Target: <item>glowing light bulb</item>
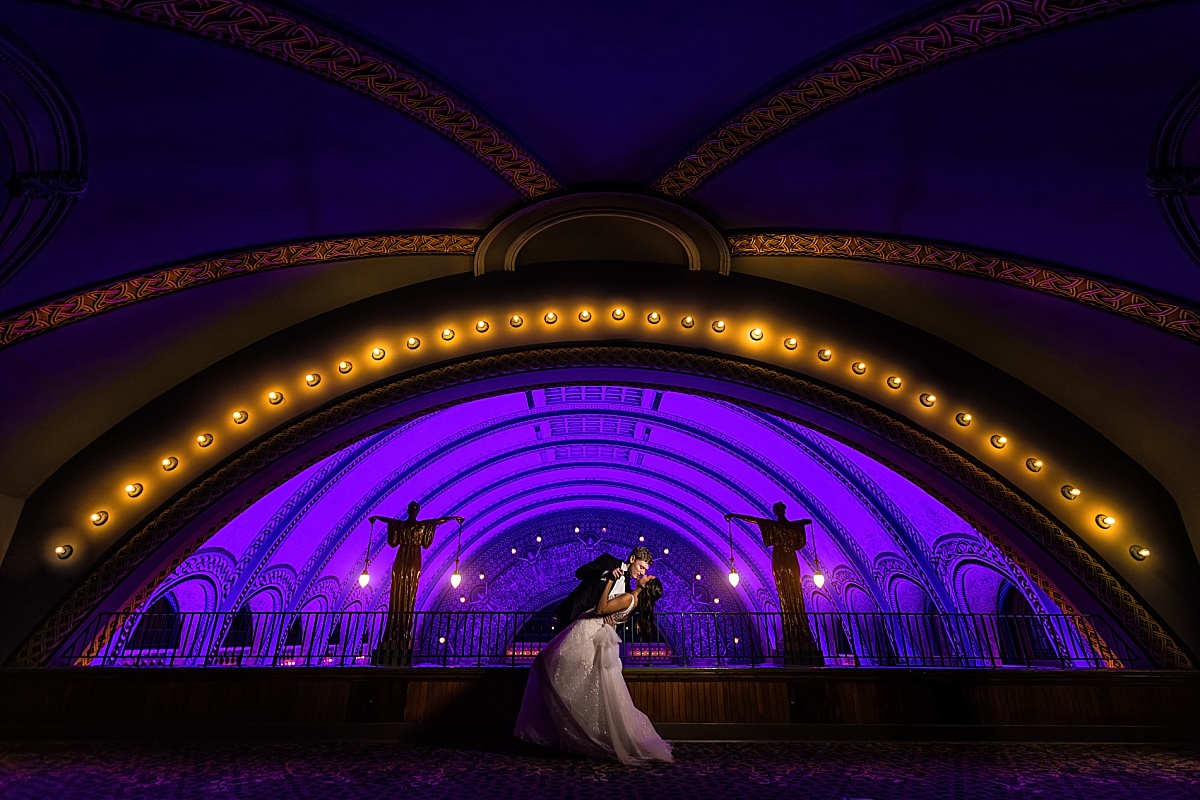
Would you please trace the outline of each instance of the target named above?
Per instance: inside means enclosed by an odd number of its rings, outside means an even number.
[[[214,439],[213,435],[208,433],[204,433],[197,436],[196,439],[198,446],[203,447],[208,447],[213,443]]]
[[[466,603],[467,599],[465,596],[460,596],[459,599],[460,603]]]
[[[544,321],[548,324],[552,324],[556,323],[558,318],[555,312],[549,312],[544,315]]]
[[[717,320],[712,323],[712,327],[713,331],[719,333],[723,332],[726,328],[726,323],[722,320]]]
[[[1132,545],[1129,550],[1131,557],[1138,561],[1143,561],[1149,557],[1151,551],[1147,548],[1139,545]]]
[[[178,467],[179,462],[176,457],[167,457],[162,460],[161,464],[164,471],[171,471]]]
[[[657,311],[648,313],[647,320],[652,324],[658,324],[661,320],[661,316]]]
[[[587,310],[581,310],[578,315],[578,319],[582,322],[587,322],[591,320],[592,316],[591,312]]]
[[[785,348],[789,350],[793,350],[797,349],[798,345],[798,340],[794,337],[789,337],[784,340],[784,344]]]
[[[815,572],[813,576],[813,580],[815,587],[820,588],[824,586],[825,580],[825,576],[820,572]]]
[[[518,315],[514,315],[509,319],[510,325],[514,328],[519,328],[523,323],[523,318]]]
[[[338,363],[338,369],[340,373],[345,374],[349,373],[353,368],[353,366],[351,362],[343,360]]]
[[[617,307],[612,312],[612,318],[618,321],[623,320],[625,316],[625,311],[621,308]]]
[[[317,386],[321,380],[321,376],[317,373],[307,373],[304,378],[306,384],[311,387]]]
[[[827,348],[822,349],[818,350],[817,355],[818,359],[822,361],[827,362],[831,360],[833,354],[831,350]]]
[[[998,449],[1001,449],[1005,447],[1007,443],[1007,437],[998,434],[992,436],[990,439],[991,445]]]
[[[94,526],[100,526],[106,523],[109,519],[109,513],[103,509],[90,515],[90,518]]]
[[[539,543],[542,542],[542,538],[540,535],[535,537],[535,541]]]
[[[919,396],[919,402],[926,407],[931,407],[935,404],[937,399],[934,394],[924,393]]]
[[[454,329],[446,328],[441,331],[441,338],[445,341],[451,341],[455,336]]]
[[[367,567],[364,567],[364,569],[358,578],[358,582],[361,588],[365,588],[369,584],[370,580],[370,576]]]
[[[700,574],[696,574],[695,576],[695,580],[698,581],[699,581],[702,579]]]
[[[1097,525],[1103,529],[1110,529],[1116,522],[1114,517],[1104,514],[1098,514],[1095,519]]]
[[[887,378],[886,385],[893,390],[898,389],[902,386],[902,379],[897,376],[891,376]]]
[[[59,545],[54,548],[54,553],[60,560],[64,560],[70,557],[73,552],[73,547],[70,545]]]
[[[140,483],[130,483],[125,486],[124,489],[127,495],[132,498],[138,497],[143,491],[143,485]]]
[[[761,341],[764,336],[762,329],[758,328],[753,328],[749,333],[750,339],[754,341]]]
[[[517,552],[516,548],[511,548],[511,554],[515,555]]]
[[[445,636],[440,636],[438,640],[439,644],[445,644],[446,640]]]
[[[662,551],[664,555],[668,555],[669,553],[669,548],[664,547]]]
[[[720,598],[718,597],[714,597],[712,602],[715,604],[719,604],[720,602]]]
[[[484,573],[480,573],[479,576],[479,580],[485,580],[485,575]]]
[[[689,316],[684,316],[681,320],[681,326],[687,329],[694,327],[695,321],[692,316],[688,315]]]
[[[731,568],[728,576],[728,580],[731,586],[732,587],[736,588],[740,581],[740,577],[735,567],[734,568],[731,564]]]
[[[420,342],[419,338],[415,337],[408,337],[406,344],[409,350],[414,350],[420,347]]]
[[[240,410],[233,412],[232,417],[236,424],[241,424],[245,423],[248,419],[248,413],[243,410]]]
[[[1041,459],[1033,458],[1026,459],[1026,467],[1032,472],[1039,472],[1044,467],[1044,463]]]
[[[450,581],[452,588],[458,588],[461,582],[462,577],[458,570],[458,567],[456,566],[454,571],[450,577]]]
[[[970,425],[973,418],[971,414],[966,412],[959,412],[955,418],[956,422],[961,426],[965,427]]]
[[[1060,491],[1065,498],[1069,500],[1073,500],[1081,495],[1081,490],[1071,485],[1063,485]]]
[[[382,347],[373,348],[370,355],[373,360],[382,360],[386,356],[386,352]]]
[[[488,331],[490,326],[488,322],[484,320],[478,320],[475,326],[476,331],[480,333],[484,333]]]
[[[867,370],[867,365],[863,362],[859,361],[853,363],[851,368],[854,373],[860,375],[864,374]]]

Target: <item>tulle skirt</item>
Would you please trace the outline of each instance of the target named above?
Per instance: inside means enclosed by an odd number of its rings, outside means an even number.
[[[571,624],[546,646],[533,662],[515,732],[518,738],[599,759],[617,760],[625,764],[638,764],[653,761],[673,761],[671,745],[659,737],[648,717],[634,706],[623,677],[619,649],[620,640],[612,626],[606,625],[601,617],[585,616]]]

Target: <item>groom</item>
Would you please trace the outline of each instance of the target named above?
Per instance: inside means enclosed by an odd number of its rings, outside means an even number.
[[[653,562],[653,557],[647,548],[639,546],[631,551],[627,561],[623,562],[611,555],[604,554],[576,570],[575,577],[581,582],[560,604],[556,610],[559,630],[564,628],[584,613],[597,607],[607,581],[611,578],[615,582],[607,595],[610,599],[627,591],[627,586],[632,586],[635,581],[646,573]]]

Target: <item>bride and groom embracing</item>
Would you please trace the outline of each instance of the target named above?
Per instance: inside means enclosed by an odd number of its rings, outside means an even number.
[[[606,554],[576,570],[580,584],[557,609],[559,624],[567,626],[534,658],[515,732],[522,739],[600,759],[614,759],[626,764],[673,760],[670,744],[659,738],[648,718],[634,706],[623,678],[616,625],[627,621],[638,609],[644,618],[652,616],[654,604],[664,591],[660,580],[647,573],[654,558],[646,547],[636,547],[625,562]]]

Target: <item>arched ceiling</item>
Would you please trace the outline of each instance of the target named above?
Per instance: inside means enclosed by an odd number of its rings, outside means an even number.
[[[4,72],[2,88],[44,86],[59,100],[0,119],[6,209],[30,206],[52,223],[0,240],[0,371],[6,410],[0,424],[0,560],[28,498],[75,456],[146,405],[258,341],[362,300],[469,272],[480,241],[537,201],[617,190],[684,208],[729,243],[744,235],[870,236],[901,252],[923,243],[934,249],[922,264],[869,251],[756,253],[732,247],[729,271],[840,298],[947,341],[1058,404],[1142,465],[1180,506],[1193,556],[1200,541],[1200,396],[1198,244],[1185,238],[1194,205],[1199,129],[1180,100],[1195,96],[1200,2],[1031,2],[656,4],[592,7],[513,3],[491,6],[403,5],[377,0],[256,3],[243,0],[8,0],[0,10],[0,39],[36,70]],[[973,262],[997,255],[1015,265],[1009,272],[947,268],[951,249]],[[1169,117],[1180,144],[1169,159],[1160,140]],[[682,166],[689,176],[683,184],[664,179]]]

